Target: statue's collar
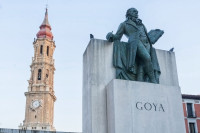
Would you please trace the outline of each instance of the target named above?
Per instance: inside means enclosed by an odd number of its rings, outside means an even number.
[[[126,23],[131,25],[137,28],[138,28],[135,22],[129,19],[125,21]]]

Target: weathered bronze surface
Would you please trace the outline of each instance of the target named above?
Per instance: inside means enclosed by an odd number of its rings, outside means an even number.
[[[138,18],[138,13],[137,9],[133,8],[131,8],[127,10],[126,15],[126,20],[120,24],[120,25],[115,35],[111,32],[107,33],[106,39],[111,42],[114,42],[113,59],[113,64],[116,69],[116,78],[119,79],[148,82],[155,83],[159,83],[159,77],[161,73],[157,58],[156,52],[152,45],[153,44],[162,36],[164,32],[163,31],[158,29],[154,30],[152,30],[148,33],[141,19]],[[122,42],[120,41],[123,35],[126,35],[128,38],[128,42]]]

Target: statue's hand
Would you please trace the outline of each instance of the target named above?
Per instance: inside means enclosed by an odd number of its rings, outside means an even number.
[[[110,32],[106,35],[106,39],[110,42],[113,42],[114,40],[114,36],[112,32]]]

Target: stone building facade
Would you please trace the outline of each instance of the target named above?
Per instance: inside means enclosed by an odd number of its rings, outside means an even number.
[[[37,34],[37,39],[34,39],[33,45],[34,49],[34,56],[32,59],[32,64],[30,65],[31,71],[31,73],[30,80],[28,80],[29,86],[28,85],[28,90],[25,94],[26,98],[25,119],[22,124],[20,124],[19,128],[22,129],[32,130],[36,130],[55,131],[55,129],[53,125],[54,117],[54,102],[56,101],[56,97],[54,93],[54,71],[55,71],[53,55],[55,48],[55,43],[53,40],[53,35],[51,31],[51,27],[48,21],[48,10],[46,9],[45,17],[43,23],[41,24],[39,32]]]

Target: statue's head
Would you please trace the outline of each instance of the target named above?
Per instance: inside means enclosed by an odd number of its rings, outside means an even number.
[[[129,8],[126,13],[126,18],[133,18],[137,19],[138,17],[138,12],[136,8]]]

